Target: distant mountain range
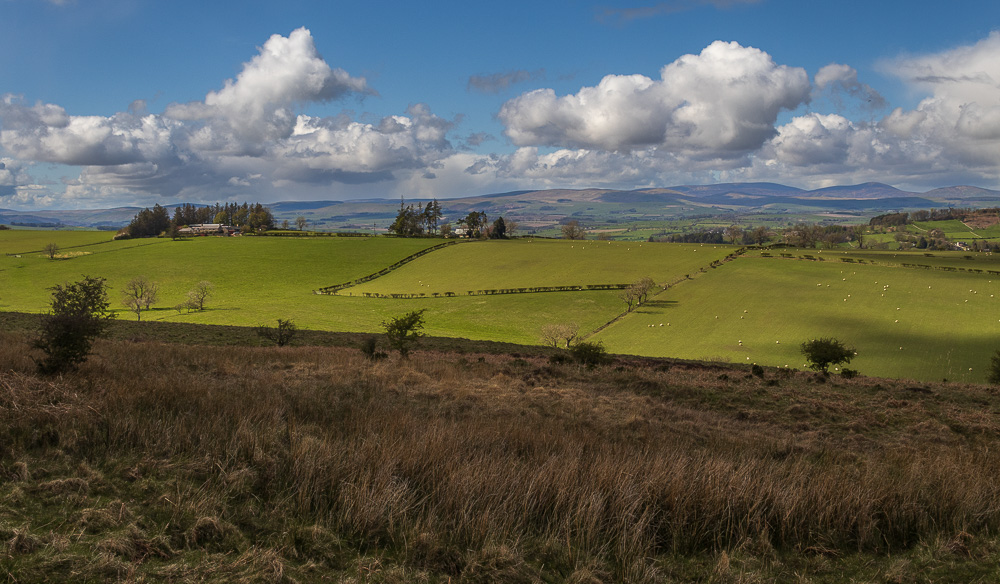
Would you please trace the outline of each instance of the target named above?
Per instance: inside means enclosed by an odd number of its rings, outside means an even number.
[[[768,213],[804,216],[822,214],[869,216],[886,212],[955,206],[964,207],[1000,206],[1000,191],[968,186],[952,186],[921,193],[904,191],[882,183],[870,183],[806,190],[774,183],[722,183],[709,185],[688,185],[630,190],[601,189],[517,191],[440,200],[447,221],[457,221],[471,211],[482,211],[493,217],[501,215],[529,224],[552,224],[571,216],[582,221],[602,222],[645,221],[709,215],[735,215]],[[304,216],[312,229],[383,229],[396,215],[400,201],[391,198],[347,201],[289,201],[268,204],[278,222]],[[0,208],[0,225],[36,225],[116,229],[127,224],[141,208],[137,207],[118,207],[110,209],[19,211]],[[408,199],[407,203],[420,204],[428,199]],[[163,206],[171,210],[180,203]]]

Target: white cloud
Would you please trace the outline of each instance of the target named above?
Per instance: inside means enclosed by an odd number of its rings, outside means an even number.
[[[663,67],[659,81],[640,75],[608,75],[596,87],[584,87],[577,94],[559,97],[550,89],[541,89],[524,94],[504,104],[499,115],[512,142],[520,146],[549,146],[616,151],[655,146],[662,150],[699,160],[737,158],[757,149],[775,133],[774,125],[780,110],[792,110],[809,99],[810,82],[805,70],[775,64],[764,51],[718,40],[696,55],[686,55]]]

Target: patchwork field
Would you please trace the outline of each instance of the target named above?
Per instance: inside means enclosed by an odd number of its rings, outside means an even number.
[[[51,286],[87,275],[107,278],[120,319],[135,319],[120,303],[119,291],[131,277],[142,275],[160,284],[160,302],[142,320],[252,326],[281,318],[294,320],[300,328],[377,333],[383,319],[424,308],[428,335],[536,344],[544,324],[573,322],[614,353],[751,363],[802,369],[801,342],[818,337],[835,337],[856,348],[859,356],[849,366],[864,374],[928,380],[983,382],[1000,330],[1000,258],[989,254],[807,250],[751,251],[733,261],[717,263],[736,249],[728,246],[619,242],[532,240],[468,242],[433,251],[375,280],[325,296],[313,290],[366,276],[441,241],[430,239],[349,238],[199,238],[185,241],[149,240],[110,242],[108,233],[0,231],[0,311],[45,312]],[[626,284],[647,275],[670,287],[633,312],[622,316],[625,306],[615,289],[470,296],[479,290],[598,284]],[[206,311],[194,312],[172,309],[202,279],[215,285]],[[50,260],[40,249],[51,240],[59,244],[62,259]],[[425,295],[419,298],[365,298],[366,294]]]
[[[983,269],[984,273],[910,267],[888,261],[877,265],[841,262],[839,258],[856,259],[873,258],[897,262],[906,259],[905,254],[827,254],[829,261],[760,257],[759,253],[748,255],[661,294],[632,314],[597,335],[613,352],[750,363],[796,368],[805,366],[798,347],[803,341],[820,337],[835,337],[856,348],[858,355],[849,367],[871,375],[929,380],[983,381],[992,354],[1000,345],[1000,277],[984,270],[1000,267],[993,257],[979,256],[973,262],[956,255],[920,259],[920,264],[949,268],[956,264],[966,269]]]

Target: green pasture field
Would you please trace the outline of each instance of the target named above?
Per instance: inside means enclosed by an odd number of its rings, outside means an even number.
[[[944,232],[946,238],[952,241],[957,241],[977,239],[996,239],[1000,238],[1000,224],[995,224],[984,229],[972,229],[961,221],[956,220],[915,222],[910,227],[909,232],[916,234],[925,234],[930,231],[935,229],[939,229]]]
[[[806,365],[798,349],[805,340],[833,336],[856,348],[858,355],[849,367],[869,375],[926,380],[947,380],[983,383],[993,352],[1000,348],[1000,277],[986,270],[1000,270],[1000,258],[982,253],[967,261],[961,253],[935,253],[933,258],[919,253],[881,252],[828,252],[820,255],[817,250],[794,250],[793,259],[749,254],[663,292],[636,311],[595,336],[610,352],[748,363],[802,369]],[[931,269],[902,267],[902,263],[932,265]],[[841,262],[841,257],[866,260],[865,264]],[[815,261],[800,259],[808,253]]]
[[[340,294],[391,293],[460,294],[476,290],[546,286],[601,284],[629,284],[648,275],[661,284],[682,278],[733,252],[734,247],[721,245],[641,243],[585,240],[581,241],[521,239],[517,240],[472,242],[449,247],[424,256],[376,280],[344,290]]]
[[[108,234],[101,234],[105,242],[80,248],[87,255],[71,255],[66,259],[49,260],[39,248],[52,240],[64,250],[93,240],[80,240],[73,232],[22,233],[31,235],[27,239],[6,241],[0,252],[34,252],[0,256],[0,311],[44,312],[48,308],[50,287],[90,275],[108,279],[111,303],[121,319],[136,318],[121,305],[120,291],[130,278],[143,275],[160,285],[159,300],[153,310],[142,314],[143,320],[249,326],[272,323],[279,318],[292,320],[301,328],[341,331],[380,332],[382,321],[412,310],[426,309],[427,334],[485,340],[503,339],[524,344],[538,343],[540,327],[547,322],[577,322],[583,330],[592,330],[617,315],[620,303],[615,291],[602,291],[440,299],[394,300],[313,294],[313,290],[365,276],[416,252],[441,242],[435,239],[203,237],[186,240],[146,239],[111,242]],[[187,292],[203,279],[213,283],[214,291],[205,311],[187,312],[171,308],[185,301]]]

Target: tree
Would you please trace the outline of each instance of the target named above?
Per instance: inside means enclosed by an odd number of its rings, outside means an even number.
[[[452,232],[452,227],[450,223],[444,223],[440,225],[439,232],[441,236],[446,238],[450,236]]]
[[[483,212],[472,211],[464,218],[459,220],[458,223],[466,226],[468,238],[481,238],[486,227],[488,220],[487,215]]]
[[[202,281],[197,284],[195,288],[188,292],[187,298],[188,296],[187,304],[191,309],[204,310],[205,303],[212,293],[215,287],[208,281]]]
[[[506,227],[506,231],[507,237],[514,237],[519,227],[519,223],[515,220],[507,219],[505,222]]]
[[[579,327],[576,323],[564,323],[562,324],[548,324],[542,327],[541,333],[542,341],[546,344],[556,348],[564,343],[566,348],[570,347],[573,341],[578,337]]]
[[[577,220],[571,220],[562,226],[561,230],[564,239],[575,240],[581,240],[585,239],[585,232]]]
[[[770,238],[770,232],[766,226],[758,226],[752,230],[751,235],[751,240],[757,245],[761,245],[767,242]]]
[[[840,364],[848,364],[852,360],[856,353],[854,349],[846,346],[839,340],[831,338],[821,338],[802,343],[800,350],[809,363],[809,367],[826,375],[830,366]]]
[[[412,345],[425,335],[422,331],[424,323],[423,314],[426,310],[422,309],[417,311],[413,311],[399,317],[392,318],[382,323],[390,347],[398,351],[402,358],[407,358]]]
[[[74,369],[88,357],[94,339],[103,333],[108,323],[115,315],[110,311],[105,280],[88,276],[78,282],[54,286],[52,290],[51,310],[43,319],[39,337],[32,346],[43,351],[45,358],[35,361],[40,373],[47,374],[56,374]]]
[[[138,276],[131,279],[125,286],[122,291],[122,300],[124,305],[137,316],[137,321],[141,321],[141,312],[144,310],[149,310],[151,306],[157,302],[158,290],[158,285],[143,276]]]
[[[300,231],[304,230],[308,223],[307,219],[303,216],[298,216],[295,220],[295,224]]]
[[[503,217],[499,217],[492,223],[492,228],[490,232],[490,239],[507,239],[507,228]]]
[[[54,259],[55,255],[59,252],[59,246],[55,243],[49,243],[44,246],[43,250],[50,259]]]
[[[657,286],[652,278],[647,276],[638,280],[624,289],[620,290],[618,295],[628,306],[627,310],[630,311],[635,307],[644,303],[648,297],[649,293]]]
[[[734,224],[726,228],[724,232],[726,237],[729,239],[732,244],[735,244],[737,239],[741,238],[743,235],[743,231],[741,227]]]
[[[297,333],[297,326],[290,320],[285,320],[278,318],[276,327],[271,327],[261,324],[256,328],[256,332],[259,337],[270,341],[281,347],[289,343],[294,338]]]

